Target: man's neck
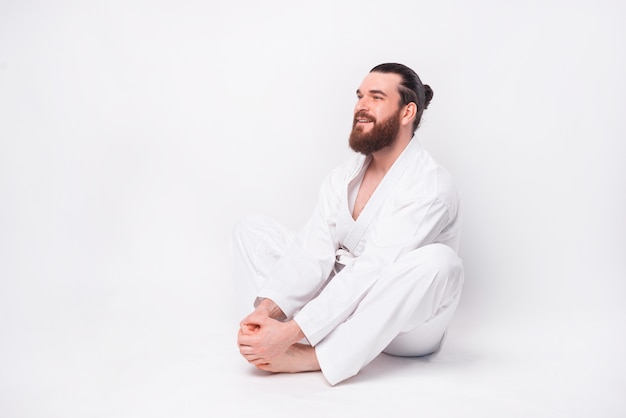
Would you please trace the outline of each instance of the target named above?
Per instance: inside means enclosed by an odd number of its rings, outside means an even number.
[[[372,159],[369,165],[368,169],[375,172],[379,172],[383,175],[387,173],[397,159],[408,145],[411,139],[409,136],[399,136],[391,145],[371,154]]]

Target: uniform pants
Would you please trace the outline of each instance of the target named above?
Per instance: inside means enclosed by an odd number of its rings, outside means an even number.
[[[340,324],[314,347],[323,375],[332,386],[356,374],[382,352],[392,355],[410,357],[432,354],[440,349],[447,327],[459,302],[463,280],[463,269],[461,260],[451,248],[442,244],[431,244],[411,251],[383,270],[374,281],[350,317]],[[294,237],[293,233],[271,219],[259,217],[245,219],[236,227],[232,239],[232,265],[239,312],[242,319],[253,310],[257,292],[269,275],[273,266],[287,251]],[[329,285],[325,291],[329,291],[333,287]]]

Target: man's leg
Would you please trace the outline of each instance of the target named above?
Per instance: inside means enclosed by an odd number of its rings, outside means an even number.
[[[293,234],[275,221],[264,217],[245,218],[234,230],[231,243],[232,263],[240,318],[250,318],[251,311],[262,308],[266,302],[272,302],[265,300],[255,309],[254,304],[258,292],[274,265],[288,250],[293,240]],[[244,335],[254,336],[256,332],[255,327],[247,328],[242,323],[238,338],[241,354],[251,363],[260,369],[275,372],[297,372],[315,370],[320,370],[313,349],[310,345],[297,343],[288,348],[286,352],[272,359],[271,363],[261,360],[254,360],[258,356],[249,352],[251,347],[241,342],[248,338]],[[272,321],[270,317],[259,318],[259,322]]]
[[[278,223],[269,218],[256,216],[245,219],[235,227],[231,242],[232,267],[239,318],[243,318],[254,309],[254,303],[258,292],[275,263],[285,254],[293,240],[293,234]]]
[[[446,306],[441,308],[434,317],[410,331],[406,332],[402,332],[395,338],[391,342],[383,351],[386,354],[403,357],[419,357],[429,355],[439,351],[443,344],[446,331],[455,311],[459,301],[460,291],[455,298]]]
[[[387,348],[390,353],[409,355],[425,355],[437,349],[458,302],[460,296],[463,279],[463,269],[460,258],[448,247],[440,243],[420,248],[406,255],[384,271],[360,303],[350,318],[333,330],[328,336],[315,346],[316,355],[322,371],[327,380],[333,385],[353,376]],[[436,325],[432,331],[422,333],[423,340],[419,338],[415,340],[402,337],[410,334],[420,338],[418,330],[430,323]],[[395,345],[400,345],[403,350],[394,351]],[[408,348],[399,343],[408,343]]]

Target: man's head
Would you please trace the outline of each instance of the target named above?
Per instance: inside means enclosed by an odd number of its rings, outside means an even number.
[[[355,115],[349,143],[353,150],[367,155],[391,145],[396,139],[400,132],[408,133],[411,137],[419,125],[423,111],[427,108],[433,96],[433,91],[428,85],[424,85],[414,71],[402,64],[386,63],[374,67],[363,81],[357,92],[358,101],[355,107]]]

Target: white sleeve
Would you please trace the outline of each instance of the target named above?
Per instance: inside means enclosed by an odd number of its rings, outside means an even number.
[[[336,216],[340,201],[340,191],[342,187],[342,177],[340,171],[336,170],[329,174],[320,189],[319,199],[312,215],[302,230],[298,232],[291,247],[282,259],[276,264],[263,287],[259,292],[257,301],[263,298],[269,298],[279,306],[288,318],[292,316],[315,296],[327,280],[334,266],[337,244],[335,236]]]

